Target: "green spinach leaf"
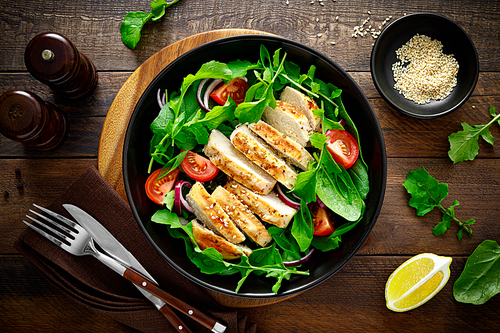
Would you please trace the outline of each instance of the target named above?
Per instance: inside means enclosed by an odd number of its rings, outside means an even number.
[[[483,304],[491,298],[500,292],[500,247],[495,241],[489,240],[485,240],[480,244],[467,260],[464,270],[454,284],[453,289],[453,293],[454,297],[458,302],[469,303],[477,305]]]

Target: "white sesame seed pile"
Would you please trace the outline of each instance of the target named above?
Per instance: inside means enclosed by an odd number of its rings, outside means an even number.
[[[446,55],[442,53],[443,46],[441,42],[424,35],[417,34],[404,45],[396,51],[398,61],[392,65],[393,76],[395,81],[394,88],[407,99],[415,102],[419,104],[424,104],[434,100],[438,100],[443,99],[449,95],[457,83],[457,75],[459,67],[458,63],[453,55]]]

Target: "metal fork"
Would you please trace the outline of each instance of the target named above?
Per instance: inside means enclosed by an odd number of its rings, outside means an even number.
[[[31,209],[29,211],[40,219],[35,218],[29,215],[25,216],[34,222],[32,223],[23,220],[24,223],[50,241],[64,250],[76,256],[91,255],[98,259],[106,265],[111,268],[117,265],[123,265],[117,259],[104,254],[97,250],[93,238],[89,235],[85,229],[75,222],[61,215],[33,203],[34,206],[62,223],[58,223],[44,215]],[[160,312],[164,315],[178,332],[192,332],[189,328],[185,326],[175,312],[171,309],[169,305],[162,302],[164,305],[162,306],[157,303],[152,301]],[[142,292],[149,299],[154,296],[146,291]]]

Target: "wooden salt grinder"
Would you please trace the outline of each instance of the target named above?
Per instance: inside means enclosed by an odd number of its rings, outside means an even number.
[[[46,151],[57,147],[66,139],[68,131],[68,126],[65,116],[57,107],[50,103],[42,100],[41,98],[31,92],[20,90],[9,90],[0,96],[0,133],[11,140],[19,142],[31,149]]]
[[[97,85],[98,79],[96,69],[92,62],[84,55],[78,51],[76,47],[65,37],[57,33],[47,32],[36,36],[29,42],[25,52],[25,64],[31,75],[41,82],[48,85],[54,92],[64,97],[71,99],[77,99],[88,95],[93,92]]]

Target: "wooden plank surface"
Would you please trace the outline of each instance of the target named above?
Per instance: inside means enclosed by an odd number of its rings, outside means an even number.
[[[154,23],[147,24],[136,50],[127,49],[120,40],[119,25],[126,12],[140,10],[149,11],[148,1],[53,0],[39,1],[27,0],[21,2],[3,1],[0,17],[0,93],[12,89],[26,89],[59,106],[67,115],[71,127],[69,139],[55,151],[41,153],[29,150],[0,136],[0,265],[0,328],[4,332],[88,331],[103,332],[130,331],[112,320],[81,308],[69,301],[12,248],[12,244],[25,227],[21,221],[33,201],[47,206],[68,188],[89,165],[97,166],[98,146],[105,118],[119,90],[136,69],[159,50],[192,35],[219,29],[254,29],[282,36],[308,45],[323,53],[347,70],[366,94],[378,117],[384,136],[388,159],[388,175],[385,199],[379,218],[368,240],[351,262],[337,274],[319,286],[278,304],[239,311],[258,324],[259,332],[497,332],[500,325],[500,297],[496,296],[483,306],[459,304],[452,297],[452,287],[469,254],[484,239],[500,240],[498,221],[500,214],[500,148],[487,145],[481,139],[479,157],[474,161],[453,165],[447,156],[449,135],[461,129],[460,123],[483,124],[491,120],[487,110],[491,104],[500,110],[500,0],[457,1],[341,0],[332,1],[288,0],[267,1],[259,0],[183,0],[168,9],[165,17]],[[374,27],[392,14],[391,21],[403,15],[423,11],[437,13],[454,20],[469,34],[477,49],[480,61],[479,81],[471,98],[453,114],[434,120],[415,120],[399,113],[387,105],[374,87],[369,70],[369,61],[374,38],[351,38],[354,28],[369,17]],[[24,49],[31,38],[47,30],[65,34],[98,68],[100,85],[91,96],[75,102],[61,99],[27,73],[23,59]],[[423,251],[453,256],[450,281],[438,295],[423,307],[403,314],[393,313],[385,308],[383,292],[387,278],[396,267],[411,256]],[[432,229],[442,216],[436,211],[419,218],[408,204],[409,196],[401,185],[408,171],[424,167],[437,179],[449,184],[449,196],[443,203],[449,206],[454,199],[461,201],[455,212],[460,220],[476,219],[472,236],[457,240],[455,225],[444,236],[432,236]],[[494,138],[500,139],[500,128],[495,125],[491,127]]]
[[[454,1],[350,0],[324,1],[324,7],[316,0],[312,5],[310,0],[289,0],[289,5],[283,0],[270,1],[252,0],[228,0],[180,1],[169,9],[164,18],[155,23],[146,26],[136,50],[128,50],[121,41],[118,29],[124,15],[130,11],[149,11],[148,2],[139,0],[120,1],[105,4],[100,0],[84,0],[77,2],[65,0],[46,0],[42,5],[37,1],[9,2],[0,15],[2,26],[0,68],[5,71],[25,71],[22,54],[29,40],[40,32],[56,30],[69,38],[86,55],[93,61],[99,71],[114,70],[134,70],[162,47],[197,33],[218,29],[242,28],[259,30],[279,35],[308,45],[330,57],[348,71],[368,71],[372,44],[374,40],[370,37],[352,38],[354,28],[370,16],[375,28],[391,15],[393,20],[406,14],[428,11],[441,14],[457,22],[470,36],[478,49],[481,71],[497,71],[500,66],[500,55],[496,49],[499,37],[500,25],[499,15],[500,5],[498,1],[482,0],[477,1],[461,0]],[[332,40],[338,44],[332,45]]]

